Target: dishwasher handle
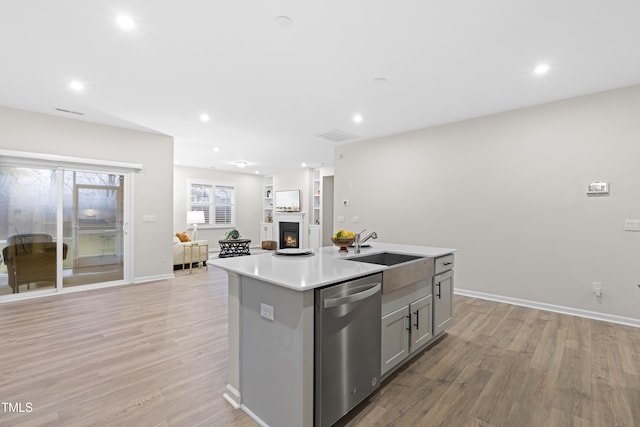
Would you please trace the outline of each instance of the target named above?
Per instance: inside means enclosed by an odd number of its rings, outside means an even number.
[[[376,283],[364,290],[353,294],[341,297],[328,299],[324,299],[324,308],[331,308],[346,304],[357,302],[367,298],[378,293],[381,289],[381,283]]]

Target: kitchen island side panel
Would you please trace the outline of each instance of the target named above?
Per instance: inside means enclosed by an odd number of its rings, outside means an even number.
[[[241,390],[243,406],[263,422],[272,426],[313,426],[313,370],[314,298],[313,291],[300,292],[243,276],[241,293],[242,297],[241,310]],[[261,316],[261,303],[273,308],[273,320]]]

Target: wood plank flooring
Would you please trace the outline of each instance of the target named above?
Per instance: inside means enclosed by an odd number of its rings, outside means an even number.
[[[0,405],[0,426],[256,426],[248,416],[232,407],[222,398],[226,377],[227,355],[227,306],[226,273],[212,267],[208,271],[176,272],[176,279],[9,303],[0,305],[0,402],[31,403],[34,410],[28,413],[10,413]],[[339,424],[349,426],[453,426],[457,427],[540,426],[640,426],[640,329],[481,300],[455,296],[456,321],[448,334],[388,379],[378,391]]]

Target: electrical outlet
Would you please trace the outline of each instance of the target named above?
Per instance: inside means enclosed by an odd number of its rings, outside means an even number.
[[[347,207],[348,205],[349,207],[350,201],[348,199],[344,199],[343,202],[343,206]]]
[[[263,303],[261,303],[261,316],[265,318],[273,321],[274,319],[274,307]]]
[[[602,288],[602,282],[593,282],[593,292],[596,297],[600,297],[601,296]]]

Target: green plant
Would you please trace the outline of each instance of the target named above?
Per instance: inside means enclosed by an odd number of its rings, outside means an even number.
[[[241,237],[241,236],[237,229],[234,228],[233,230],[229,231],[226,235],[226,239],[228,240],[233,239],[237,239]]]

